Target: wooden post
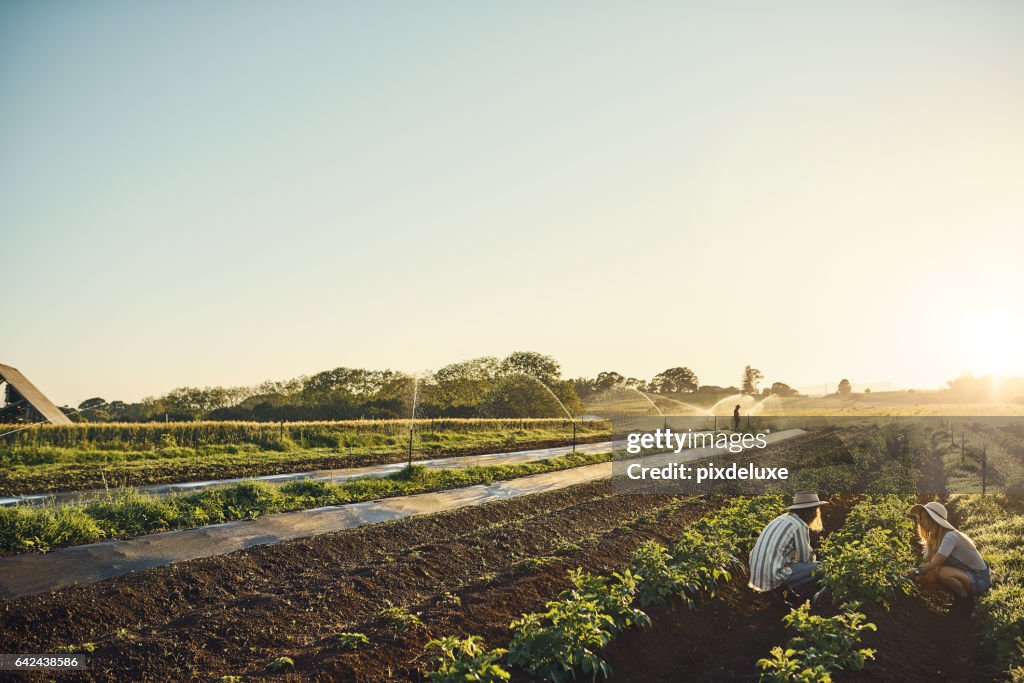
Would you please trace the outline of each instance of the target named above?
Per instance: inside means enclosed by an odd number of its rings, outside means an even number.
[[[964,433],[962,430],[961,447],[961,464],[963,465],[965,462],[965,438]]]
[[[408,450],[408,466],[411,470],[413,459],[413,448],[414,430],[413,423],[414,422],[410,421],[409,435]]]
[[[983,448],[981,467],[982,469],[982,495],[986,494],[987,484],[987,444]]]

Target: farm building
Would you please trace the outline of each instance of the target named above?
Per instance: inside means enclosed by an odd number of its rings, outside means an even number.
[[[0,409],[0,423],[31,422],[49,422],[53,424],[70,424],[70,419],[40,391],[19,371],[12,367],[0,364],[0,385],[4,390],[3,396],[4,402]]]

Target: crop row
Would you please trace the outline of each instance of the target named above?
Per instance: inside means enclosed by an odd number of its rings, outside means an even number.
[[[572,433],[573,423],[567,419],[450,419],[310,421],[306,422],[257,422],[223,421],[124,423],[77,423],[69,425],[38,425],[3,436],[4,447],[14,449],[33,446],[82,447],[121,450],[155,448],[173,444],[190,447],[231,444],[277,444],[283,442],[303,443],[310,447],[344,447],[349,438],[370,435],[397,437],[407,436],[412,425],[415,430],[434,432],[511,432],[541,428],[555,428]],[[603,421],[577,422],[577,430],[585,432],[608,430],[609,424]],[[17,425],[11,425],[0,432],[19,429]]]
[[[1017,683],[1024,682],[1024,547],[1020,542],[1024,535],[1024,501],[1019,497],[964,495],[955,497],[951,505],[961,521],[960,528],[971,536],[981,553],[990,564],[993,580],[993,588],[977,601],[976,616],[983,636],[982,645],[995,669],[994,674],[1007,677]]]
[[[908,594],[914,585],[907,577],[917,558],[912,542],[914,525],[906,513],[912,503],[907,496],[889,495],[868,498],[853,507],[842,527],[828,536],[820,547],[821,565],[821,593],[828,592],[834,604],[873,602],[886,606],[889,598],[897,594]]]
[[[812,614],[810,600],[790,611],[783,621],[797,633],[786,645],[773,648],[770,657],[759,660],[758,665],[762,670],[761,680],[771,682],[828,683],[834,670],[860,670],[874,654],[872,650],[858,647],[862,631],[876,629],[858,609],[866,600],[888,607],[888,601],[893,595],[909,593],[913,585],[907,575],[916,558],[911,541],[912,525],[906,513],[910,501],[901,496],[880,496],[862,501],[851,510],[842,528],[829,535],[820,548],[820,589],[814,597],[816,601],[827,594],[840,613],[830,617]]]
[[[508,680],[509,674],[499,663],[501,659],[536,677],[557,683],[575,679],[579,672],[593,679],[611,677],[612,672],[601,652],[615,636],[627,629],[649,625],[649,617],[639,607],[663,603],[671,597],[680,597],[692,607],[698,594],[712,593],[720,580],[728,580],[740,554],[748,552],[762,527],[782,510],[781,496],[767,495],[754,498],[735,498],[720,509],[687,527],[668,548],[652,540],[643,544],[633,553],[629,567],[610,576],[595,576],[578,569],[569,573],[571,587],[547,604],[544,612],[525,614],[510,625],[513,637],[507,649],[486,650],[475,635],[465,639],[450,637],[427,645],[437,667],[428,676],[437,682],[472,681],[494,682]]]
[[[279,485],[253,481],[160,498],[144,495],[130,488],[83,505],[60,505],[48,507],[19,506],[0,508],[0,553],[44,552],[56,547],[92,542],[105,538],[121,538],[242,519],[252,519],[265,514],[357,502],[462,487],[603,462],[611,457],[607,454],[571,454],[548,459],[520,464],[434,470],[415,465],[383,478],[367,478],[336,484],[325,481],[302,480]]]
[[[164,445],[134,450],[101,449],[92,447],[21,446],[15,449],[6,447],[0,438],[0,494],[36,493],[209,479],[236,478],[319,469],[357,467],[403,460],[408,456],[409,437],[407,433],[401,436],[378,434],[348,434],[339,447],[311,446],[312,440],[301,442],[279,441],[274,443],[180,446],[169,433]],[[413,437],[413,459],[476,454],[564,445],[572,438],[572,429],[557,422],[511,431],[415,431]],[[579,444],[607,439],[607,433],[578,427],[576,440]]]

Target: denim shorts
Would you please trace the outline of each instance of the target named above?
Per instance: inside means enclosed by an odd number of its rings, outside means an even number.
[[[987,563],[984,569],[980,570],[972,569],[950,556],[946,561],[946,565],[959,569],[965,572],[971,581],[972,587],[972,595],[977,596],[983,595],[992,587],[990,569]]]
[[[978,596],[984,595],[991,587],[991,576],[989,567],[986,563],[985,569],[981,570],[965,570],[971,580],[973,588],[973,595]]]

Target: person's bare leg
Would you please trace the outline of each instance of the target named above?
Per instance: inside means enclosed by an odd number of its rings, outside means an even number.
[[[970,579],[965,572],[959,569],[951,567],[941,567],[936,570],[942,587],[946,590],[961,598],[966,598],[972,594],[972,585]]]
[[[917,580],[919,584],[922,588],[933,589],[941,589],[942,587],[939,578],[938,570],[933,570],[921,575]]]

